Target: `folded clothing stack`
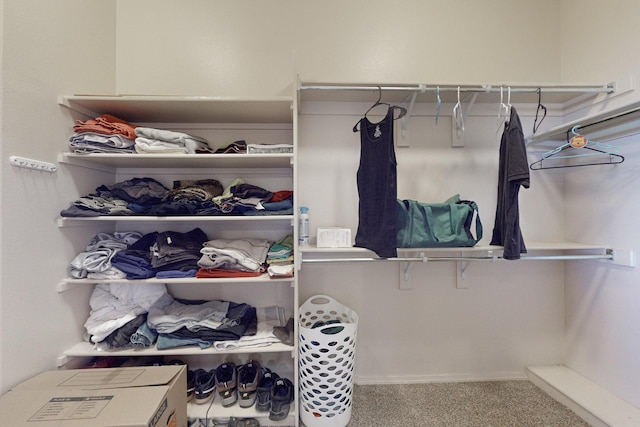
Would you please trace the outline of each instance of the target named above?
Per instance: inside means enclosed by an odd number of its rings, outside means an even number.
[[[293,254],[293,235],[288,235],[271,246],[267,255],[267,271],[271,279],[293,277],[294,273]]]
[[[98,233],[89,243],[85,248],[85,250],[76,255],[70,264],[69,269],[70,276],[74,278],[107,279],[123,279],[127,276],[123,271],[113,266],[112,261],[114,256],[120,251],[129,247],[137,242],[143,235],[137,232],[116,232],[114,233]]]
[[[211,153],[212,151],[208,144],[206,139],[185,133],[168,130],[145,127],[135,127],[135,152],[142,154],[186,154]]]
[[[222,147],[215,150],[214,154],[239,154],[247,152],[247,145],[246,141],[242,140],[237,140]]]
[[[255,276],[264,273],[267,254],[273,242],[263,239],[214,239],[204,243],[201,251],[201,256],[198,262],[199,269],[196,276],[201,278],[210,277]]]
[[[194,345],[204,348],[210,347],[219,340],[228,346],[246,336],[254,337],[238,344],[237,348],[268,345],[279,340],[274,334],[274,327],[281,324],[281,316],[276,320],[269,322],[265,321],[265,314],[274,311],[275,307],[262,309],[260,319],[258,318],[257,309],[249,304],[218,300],[205,301],[176,299],[168,293],[165,284],[133,283],[101,283],[96,285],[90,298],[90,313],[85,323],[85,339],[101,349],[148,347],[155,344],[159,350]]]
[[[143,215],[162,216],[185,215],[254,215],[291,215],[293,211],[293,192],[289,190],[281,190],[273,192],[255,185],[246,183],[240,178],[236,178],[223,190],[222,184],[215,179],[185,180],[174,181],[171,190],[155,179],[147,177],[140,178],[136,177],[110,185],[101,185],[92,193],[76,199],[68,208],[61,211],[62,217],[92,217],[110,215]]]
[[[129,123],[117,117],[108,114],[104,114],[95,118],[84,121],[77,121],[73,128],[75,134],[70,138],[69,147],[72,152],[81,154],[96,153],[134,153],[135,135],[136,126]]]

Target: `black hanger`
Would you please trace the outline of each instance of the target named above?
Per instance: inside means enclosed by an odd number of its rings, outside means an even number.
[[[547,114],[547,108],[543,105],[541,103],[541,88],[538,88],[537,92],[538,94],[538,105],[536,111],[536,115],[535,120],[533,126],[533,133],[535,134]],[[543,115],[538,124],[538,120],[540,111],[541,110],[543,111]]]
[[[390,108],[399,110],[399,113],[397,117],[394,117],[394,121],[403,117],[407,114],[407,109],[403,107],[384,102],[381,101],[382,95],[382,90],[380,86],[378,86],[378,98],[376,102],[366,111],[363,117],[367,117],[367,114],[374,108],[380,105],[386,105]],[[359,132],[358,126],[361,120],[360,120],[353,126],[353,132]]]

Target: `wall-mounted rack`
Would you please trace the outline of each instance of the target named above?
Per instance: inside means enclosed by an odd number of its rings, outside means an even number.
[[[527,245],[529,254],[523,254],[520,260],[505,260],[502,255],[503,248],[499,246],[478,246],[466,248],[399,248],[398,252],[402,256],[391,258],[377,258],[374,253],[366,249],[352,247],[348,248],[325,248],[301,247],[301,263],[330,263],[353,262],[401,262],[405,263],[414,262],[426,263],[431,262],[486,262],[507,261],[511,262],[526,261],[558,261],[591,260],[609,261],[613,264],[631,267],[635,267],[635,255],[632,251],[612,249],[601,246],[572,243],[536,243]]]
[[[371,92],[383,91],[385,101],[395,102],[408,101],[414,93],[418,96],[411,101],[420,102],[434,102],[436,92],[442,94],[442,102],[455,102],[458,92],[465,94],[503,94],[506,98],[508,91],[512,96],[512,102],[521,102],[534,103],[538,101],[538,91],[545,96],[545,103],[563,103],[578,96],[603,94],[608,95],[614,94],[616,90],[616,83],[610,83],[603,85],[549,85],[497,83],[499,84],[382,84],[378,85],[372,84],[299,82],[299,91],[305,101],[344,101],[348,93],[348,100],[355,101],[371,101]],[[494,96],[485,102],[496,102]],[[477,102],[484,102],[481,98]]]
[[[402,257],[386,258],[366,257],[344,258],[331,258],[303,259],[302,263],[325,263],[348,262],[419,262],[423,263],[432,262],[451,262],[474,261],[496,261],[507,260],[500,255],[494,254],[490,252],[487,256],[455,256],[450,257],[442,256],[431,256]],[[599,255],[560,255],[538,256],[528,256],[524,255],[517,261],[542,261],[557,260],[561,261],[572,260],[600,260],[615,261],[614,250],[607,249],[605,254]]]
[[[523,261],[599,261],[627,267],[635,267],[635,252],[627,250],[616,250],[598,246],[572,243],[527,244],[529,254],[523,254],[519,260],[505,260],[502,255],[503,248],[498,246],[477,246],[469,248],[418,248],[414,249],[398,248],[399,257],[389,258],[383,258],[375,257],[373,252],[362,248],[328,248],[300,247],[301,263],[315,264],[334,263],[395,263],[399,265],[399,277],[398,281],[399,289],[407,290],[413,288],[410,272],[410,267],[416,263],[447,262],[456,263],[456,287],[465,290],[468,286],[465,279],[470,263],[481,262],[496,262],[505,261],[511,263],[517,263]]]
[[[16,167],[46,172],[53,173],[57,171],[58,167],[54,164],[47,162],[37,160],[33,159],[16,156],[10,156],[9,160],[11,165]]]

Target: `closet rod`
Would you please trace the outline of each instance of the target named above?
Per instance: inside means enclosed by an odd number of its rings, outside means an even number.
[[[302,263],[322,263],[345,262],[435,262],[440,262],[445,261],[449,262],[472,261],[495,261],[506,260],[500,256],[466,257],[460,257],[410,257],[388,258],[373,258],[369,257],[347,258],[332,258],[302,259]],[[538,256],[521,256],[520,261],[553,260],[614,260],[614,255],[610,253],[603,255],[560,255]]]
[[[341,90],[350,91],[373,91],[377,90],[388,91],[410,91],[423,93],[428,92],[434,92],[438,90],[441,92],[457,92],[459,87],[460,92],[491,93],[499,93],[506,88],[510,88],[511,93],[537,93],[539,89],[542,93],[599,93],[610,94],[615,92],[615,85],[611,83],[605,86],[533,86],[529,85],[525,86],[511,85],[506,84],[502,85],[476,85],[472,86],[436,85],[428,85],[423,84],[402,86],[386,86],[382,85],[378,86],[368,85],[338,85],[306,84],[302,83],[299,90],[330,90],[337,91]]]

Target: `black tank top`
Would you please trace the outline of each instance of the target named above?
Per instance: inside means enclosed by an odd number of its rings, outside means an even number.
[[[384,119],[377,123],[372,123],[365,115],[360,122],[361,148],[359,167],[357,173],[357,182],[359,197],[359,222],[354,246],[370,249],[380,257],[387,258],[398,256],[396,247],[397,241],[396,211],[397,189],[397,166],[394,148],[394,109],[390,106]]]

